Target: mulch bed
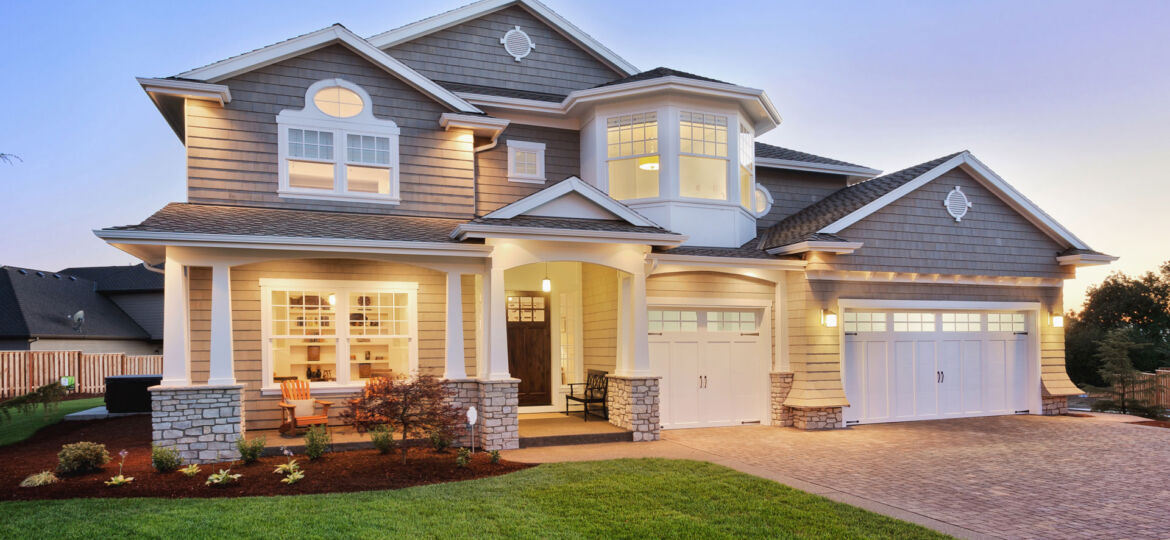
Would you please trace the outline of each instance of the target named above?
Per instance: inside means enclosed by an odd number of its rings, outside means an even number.
[[[1130,422],[1133,424],[1165,428],[1170,428],[1170,421],[1149,420],[1147,421]]]
[[[199,498],[306,494],[392,489],[500,475],[527,468],[533,465],[501,460],[499,464],[491,464],[486,453],[477,451],[467,469],[455,465],[456,449],[440,454],[428,448],[409,448],[409,463],[403,465],[398,451],[385,456],[372,449],[329,453],[312,462],[303,455],[294,456],[306,477],[293,485],[281,484],[283,476],[272,473],[277,464],[288,462],[285,456],[264,457],[252,464],[235,463],[231,472],[243,475],[236,483],[222,487],[204,486],[208,475],[228,467],[228,463],[200,465],[202,472],[191,478],[177,471],[164,474],[156,473],[150,463],[150,416],[133,416],[81,422],[64,422],[44,428],[27,440],[0,448],[0,500],[60,499],[86,497],[120,497]],[[56,470],[56,455],[62,445],[86,440],[106,445],[112,459],[102,472],[62,478],[56,484],[34,488],[22,488],[18,485],[26,476],[45,470]],[[118,473],[118,452],[123,449],[130,451],[124,466],[124,475],[134,477],[133,483],[111,488],[102,483]]]

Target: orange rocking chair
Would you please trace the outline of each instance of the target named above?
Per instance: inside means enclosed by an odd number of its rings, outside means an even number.
[[[305,428],[315,425],[324,425],[328,428],[328,411],[334,402],[312,399],[310,393],[309,382],[304,380],[286,380],[281,382],[282,400],[279,404],[281,410],[282,424],[278,430],[282,433],[295,433],[297,429]],[[320,414],[315,414],[318,404],[322,409]]]

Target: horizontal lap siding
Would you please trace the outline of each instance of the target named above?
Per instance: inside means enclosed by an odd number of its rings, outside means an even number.
[[[222,108],[198,101],[187,102],[188,192],[189,202],[291,208],[312,210],[465,217],[472,215],[473,183],[473,140],[467,132],[443,130],[438,123],[440,115],[449,110],[341,45],[333,45],[222,81],[230,88],[233,100]],[[401,130],[399,139],[401,204],[392,205],[278,198],[277,114],[286,109],[301,110],[305,105],[305,92],[312,83],[329,78],[341,78],[357,84],[370,94],[376,118],[393,120]]]
[[[509,127],[500,138],[495,148],[477,154],[477,214],[484,215],[572,176],[579,176],[579,135],[577,131],[523,125],[516,124]],[[545,143],[545,184],[540,184],[508,181],[508,140]]]
[[[832,269],[973,275],[1047,277],[1067,278],[1072,276],[1070,269],[1060,266],[1054,258],[1063,247],[1033,225],[962,170],[955,169],[838,233],[847,240],[863,242],[864,246],[853,254],[832,259]],[[959,186],[973,204],[961,222],[956,222],[943,206],[943,201],[955,186]]]
[[[441,273],[408,265],[370,261],[323,259],[319,260],[292,260],[269,262],[233,267],[231,273],[233,343],[236,381],[245,385],[245,417],[247,429],[268,429],[277,427],[279,421],[278,396],[261,396],[259,390],[263,387],[261,313],[259,279],[264,278],[418,282],[418,350],[420,373],[438,376],[444,375],[445,351],[446,276]],[[322,397],[337,403],[335,410],[340,412],[345,396]],[[196,302],[192,300],[192,338],[194,349]],[[474,339],[472,341],[470,358],[474,361]],[[465,298],[464,307],[469,308]]]
[[[757,183],[765,187],[773,197],[774,203],[769,213],[757,220],[757,228],[769,228],[785,218],[839,190],[846,186],[846,176],[837,175],[756,167]]]
[[[522,8],[510,7],[478,18],[392,47],[387,51],[394,57],[433,80],[556,94],[567,94],[575,90],[591,88],[616,79],[621,76]],[[517,26],[529,35],[536,47],[518,63],[498,41],[508,31]]]
[[[613,373],[616,368],[617,327],[618,311],[618,277],[616,269],[590,264],[582,264],[582,323],[583,365],[586,370],[595,369]]]

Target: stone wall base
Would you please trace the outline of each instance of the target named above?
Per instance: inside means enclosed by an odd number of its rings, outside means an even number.
[[[773,426],[782,427],[788,427],[794,425],[790,408],[784,406],[784,402],[787,398],[792,386],[794,378],[794,374],[790,372],[770,372],[771,386],[771,421]]]
[[[234,460],[240,458],[235,442],[244,435],[244,413],[242,403],[243,385],[225,385],[221,386],[155,386],[150,388],[152,403],[152,440],[155,445],[176,449],[186,463],[211,463]]]
[[[826,407],[824,408],[788,408],[791,418],[793,427],[803,430],[813,430],[836,429],[844,427],[841,407]]]
[[[507,379],[505,380],[481,380],[477,382],[479,399],[476,444],[485,450],[506,450],[519,448],[518,413],[518,387],[519,379]]]
[[[650,441],[659,440],[661,427],[659,413],[659,377],[632,377],[608,375],[607,406],[610,423],[633,432],[633,441]]]
[[[1064,396],[1046,396],[1042,398],[1042,414],[1046,416],[1063,415],[1068,414],[1068,399]]]

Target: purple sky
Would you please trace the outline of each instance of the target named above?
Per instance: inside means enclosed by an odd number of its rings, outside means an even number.
[[[760,140],[891,171],[966,148],[1096,249],[1123,257],[1111,267],[1086,269],[1066,288],[1066,307],[1079,306],[1084,288],[1114,269],[1132,273],[1148,270],[1170,257],[1169,183],[1163,163],[1170,153],[1170,2],[754,2],[723,0],[714,11],[709,2],[547,1],[548,5],[642,69],[667,66],[766,90],[784,117],[783,124]],[[134,259],[94,238],[91,229],[137,222],[168,202],[185,200],[183,147],[134,80],[135,76],[167,76],[338,22],[366,36],[462,5],[464,1],[218,2],[198,3],[8,2],[0,19],[0,63],[5,83],[0,88],[0,152],[17,153],[24,161],[0,167],[0,263],[49,270],[70,266],[131,263]]]

